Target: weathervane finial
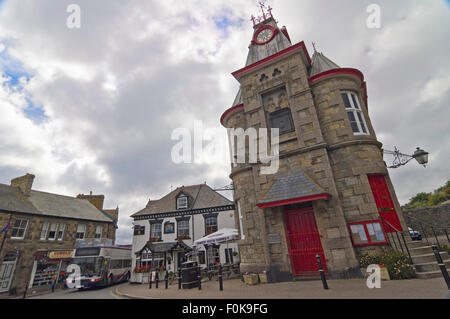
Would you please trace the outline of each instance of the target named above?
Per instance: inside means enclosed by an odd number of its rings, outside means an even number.
[[[264,20],[266,20],[266,14],[264,8],[265,10],[265,3],[262,1],[260,1],[259,4],[260,7],[263,15]]]
[[[253,22],[254,27],[255,25],[260,23],[266,20],[270,17],[273,17],[272,12],[273,8],[269,7],[271,6],[266,7],[265,0],[263,0],[258,2],[258,6],[260,9],[262,13],[262,16],[259,16],[255,18],[252,14],[251,19]]]
[[[314,42],[312,42],[312,47],[313,45],[314,52],[317,52],[316,47],[316,43]]]

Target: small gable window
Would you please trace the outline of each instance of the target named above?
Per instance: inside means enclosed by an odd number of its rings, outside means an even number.
[[[176,205],[177,209],[187,209],[188,207],[188,198],[187,196],[182,194],[183,195],[178,196],[177,199]]]

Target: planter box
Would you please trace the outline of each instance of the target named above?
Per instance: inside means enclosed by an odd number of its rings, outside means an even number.
[[[266,273],[262,273],[258,275],[259,277],[259,281],[263,284],[264,284],[268,283],[267,276],[267,274]]]
[[[144,274],[140,273],[134,273],[134,271],[131,275],[130,280],[131,283],[142,283],[142,275]]]
[[[258,284],[259,277],[258,279],[258,274],[247,274],[249,275],[244,275],[244,282],[248,285],[254,285]]]
[[[148,284],[149,282],[149,273],[143,273],[142,279],[141,283],[144,284]]]
[[[381,280],[390,280],[390,276],[388,271],[386,267],[382,267],[381,270]]]

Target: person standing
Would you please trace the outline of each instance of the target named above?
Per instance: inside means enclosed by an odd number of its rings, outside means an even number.
[[[51,290],[53,294],[57,281],[56,283],[57,279],[57,274],[55,273],[52,278],[52,281]]]

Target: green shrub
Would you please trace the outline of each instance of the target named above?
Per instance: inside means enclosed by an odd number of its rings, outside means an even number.
[[[363,268],[367,268],[371,264],[375,264],[384,265],[387,269],[389,273],[391,279],[406,279],[414,277],[415,272],[410,262],[410,260],[404,253],[393,251],[389,251],[383,248],[382,252],[375,255],[364,253],[360,256],[360,266]]]

